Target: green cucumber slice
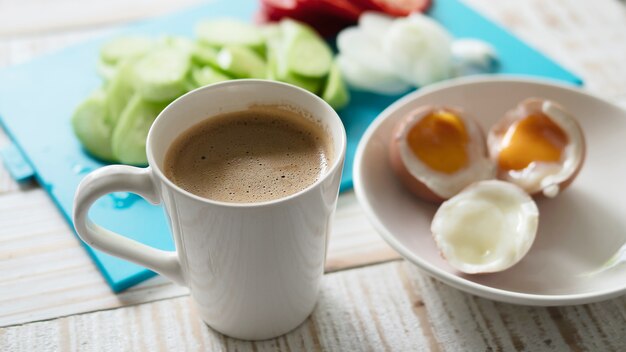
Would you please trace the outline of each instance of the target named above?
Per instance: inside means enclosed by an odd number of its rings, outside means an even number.
[[[268,42],[268,52],[267,75],[267,79],[275,80],[291,84],[307,90],[317,95],[323,86],[323,79],[319,78],[311,78],[298,75],[293,73],[288,70],[286,62],[286,58],[284,54],[284,42],[281,35],[273,38],[271,42]]]
[[[285,75],[280,76],[278,80],[282,82],[291,84],[309,91],[315,94],[319,94],[320,91],[323,85],[323,80],[319,79],[303,77],[295,75],[289,73]]]
[[[229,73],[225,71],[219,66],[218,61],[218,50],[213,47],[198,42],[194,44],[194,49],[192,53],[192,60],[195,66],[209,66],[213,71],[217,71],[221,76],[227,77],[228,80],[232,78]],[[194,67],[191,71],[197,70],[198,67]]]
[[[147,165],[146,148],[146,139],[150,128],[154,120],[167,104],[150,102],[144,99],[139,94],[135,94],[130,100],[119,121],[113,131],[111,145],[113,154],[121,163],[135,165]]]
[[[200,65],[209,65],[214,67],[218,67],[217,60],[218,52],[215,48],[199,43],[195,43],[192,53],[192,58],[194,62]]]
[[[280,81],[294,85],[300,87],[313,93],[317,95],[320,91],[323,85],[323,80],[321,79],[303,77],[291,74],[287,74],[286,76],[281,77]]]
[[[200,41],[209,45],[217,47],[230,46],[232,45],[249,47],[255,50],[262,50],[265,44],[265,38],[258,28],[247,23],[230,19],[218,19],[214,20],[203,21],[197,24],[196,29],[196,35]]]
[[[186,79],[191,67],[190,54],[180,50],[172,48],[161,48],[146,55],[134,64],[134,86],[137,92],[146,100],[158,102],[168,102],[173,100],[187,91],[187,83]]]
[[[186,37],[174,36],[164,36],[160,38],[159,47],[165,48],[169,48],[178,50],[186,54],[191,55],[194,49],[195,45],[194,41]]]
[[[350,96],[346,86],[343,80],[339,66],[335,61],[331,68],[321,97],[330,105],[335,109],[338,110],[346,106],[349,102]]]
[[[323,39],[316,34],[312,29],[305,25],[295,21],[287,19],[282,21],[280,25],[283,34],[284,42],[283,54],[285,58],[288,71],[301,76],[317,78],[322,78],[328,74],[332,64],[332,52],[330,48]]]
[[[104,44],[101,48],[100,53],[100,57],[103,62],[109,64],[114,65],[124,60],[131,58],[135,58],[143,55],[152,49],[154,45],[154,41],[149,38],[140,36],[128,36],[124,37],[118,37]]]
[[[217,60],[219,67],[236,78],[265,78],[267,70],[266,64],[262,57],[260,56],[254,51],[248,48],[240,46],[226,46],[219,51],[217,58]]]
[[[116,74],[118,69],[118,65],[114,64],[110,64],[103,61],[103,60],[99,59],[96,65],[96,70],[99,76],[107,83],[113,79],[113,78]]]
[[[273,40],[277,38],[280,38],[282,34],[280,26],[277,24],[267,24],[261,27],[260,28],[261,32],[267,42],[271,42]]]
[[[275,63],[267,64],[272,66],[268,71],[268,79],[273,80],[279,81],[297,86],[313,93],[318,94],[321,89],[324,81],[320,79],[310,78],[295,75],[288,72],[283,74],[279,74]]]
[[[106,95],[102,90],[98,90],[77,107],[71,120],[73,131],[88,153],[100,159],[107,161],[115,161],[112,151],[111,142],[112,127],[108,122],[107,116],[108,112],[106,104]]]
[[[193,78],[192,75],[189,75],[186,82],[186,91],[189,92],[196,89],[200,87],[201,86],[197,84]]]
[[[199,87],[219,82],[228,80],[231,78],[209,66],[198,68],[193,68],[192,73],[193,82]]]
[[[106,87],[107,103],[108,110],[107,119],[108,123],[112,126],[115,126],[128,102],[135,92],[133,81],[133,60],[128,60],[120,64],[116,73]]]

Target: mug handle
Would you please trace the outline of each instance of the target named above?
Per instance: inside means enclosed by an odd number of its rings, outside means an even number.
[[[77,189],[74,201],[73,218],[75,228],[80,238],[89,245],[105,252],[146,267],[181,285],[185,285],[185,281],[177,252],[160,250],[143,244],[106,229],[96,224],[89,219],[88,212],[93,203],[104,195],[115,192],[131,192],[139,195],[155,206],[160,203],[161,198],[156,188],[151,175],[151,167],[143,168],[121,165],[112,165],[100,168],[89,174],[82,180]]]

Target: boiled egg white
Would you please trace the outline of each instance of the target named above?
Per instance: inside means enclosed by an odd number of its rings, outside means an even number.
[[[562,107],[553,101],[534,98],[523,101],[515,108],[506,113],[504,117],[490,129],[488,136],[489,155],[497,166],[498,178],[518,185],[531,195],[542,194],[548,197],[554,197],[572,182],[580,170],[584,162],[586,148],[584,136],[581,127],[573,116]]]
[[[442,255],[452,267],[462,272],[471,274],[497,272],[507,269],[517,263],[526,255],[534,241],[538,225],[538,208],[530,196],[523,190],[514,184],[497,180],[489,180],[475,183],[442,204],[437,211],[431,224],[432,234]]]
[[[489,159],[483,133],[479,125],[466,113],[459,109],[440,106],[424,106],[410,113],[395,126],[389,146],[390,163],[400,181],[417,196],[428,201],[440,202],[455,195],[464,188],[474,182],[495,177],[495,170],[493,164]]]

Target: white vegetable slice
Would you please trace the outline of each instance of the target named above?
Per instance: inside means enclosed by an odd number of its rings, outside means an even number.
[[[370,37],[361,29],[357,27],[350,27],[340,32],[337,38],[337,46],[342,56],[349,57],[351,60],[359,62],[362,66],[370,68],[377,71],[387,73],[387,75],[396,75],[393,69],[391,68],[389,59],[383,54],[381,45],[377,40]]]
[[[451,37],[443,27],[433,20],[421,14],[413,14],[406,18],[395,20],[389,29],[386,38],[382,44],[384,54],[389,60],[396,73],[407,81],[417,86],[422,86],[451,77],[452,71]]]
[[[406,92],[411,86],[394,75],[373,68],[364,66],[359,62],[354,60],[350,57],[340,54],[335,57],[345,80],[350,86],[356,89],[369,91],[382,94],[393,95]]]
[[[369,11],[365,11],[359,18],[358,23],[358,27],[369,37],[381,42],[384,40],[387,34],[387,30],[391,27],[394,19],[391,17],[386,15],[379,12]]]
[[[340,53],[337,59],[338,64],[348,85],[356,89],[369,91],[382,94],[393,95],[402,93],[410,89],[410,85],[397,75],[390,65],[389,59],[384,55],[381,44],[378,40],[367,35],[364,30],[357,27],[352,27],[344,30],[338,35],[337,43]]]

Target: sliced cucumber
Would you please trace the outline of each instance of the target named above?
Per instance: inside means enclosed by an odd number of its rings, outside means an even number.
[[[99,76],[107,83],[112,80],[115,75],[116,75],[118,67],[118,65],[111,64],[107,63],[100,59],[99,59],[96,65],[96,70]]]
[[[187,92],[189,92],[196,89],[197,88],[202,87],[196,83],[191,74],[190,74],[186,81],[186,84],[185,84]]]
[[[111,145],[113,154],[121,163],[135,165],[147,165],[146,148],[146,139],[150,128],[153,122],[160,112],[165,108],[166,104],[150,102],[144,99],[139,94],[135,94],[129,102],[113,132],[112,136]]]
[[[140,36],[128,36],[124,37],[119,37],[112,40],[103,45],[100,51],[100,57],[103,62],[109,64],[114,65],[124,60],[131,58],[135,58],[143,55],[152,49],[154,45],[154,41],[149,38]]]
[[[269,42],[281,36],[281,29],[279,25],[275,24],[266,24],[260,28],[262,34],[267,42]]]
[[[236,78],[265,78],[267,69],[265,60],[254,51],[248,48],[240,46],[226,46],[219,51],[217,58],[217,60],[219,67]]]
[[[287,59],[284,54],[285,50],[285,43],[284,36],[281,32],[279,35],[275,35],[268,43],[268,71],[267,78],[291,84],[307,90],[315,94],[319,93],[323,84],[323,79],[317,78],[307,77],[295,74],[289,71],[287,63]]]
[[[210,46],[199,43],[195,43],[192,53],[192,58],[195,63],[202,65],[209,65],[214,67],[218,67],[217,60],[218,50]]]
[[[116,73],[106,87],[107,103],[108,111],[107,120],[111,126],[115,126],[128,102],[135,92],[133,81],[133,60],[128,60],[119,64],[119,67]]]
[[[175,49],[180,51],[190,56],[193,53],[195,45],[194,41],[186,37],[174,36],[165,36],[160,38],[159,47]]]
[[[268,80],[274,80],[279,81],[278,76],[277,59],[275,55],[273,50],[269,47],[268,48],[268,52],[266,68],[266,76]]]
[[[196,27],[196,34],[200,41],[209,45],[217,47],[229,46],[232,45],[249,47],[253,49],[262,51],[265,44],[265,39],[261,31],[257,28],[247,23],[229,19],[218,19],[200,22]]]
[[[193,68],[192,73],[193,82],[199,87],[219,82],[228,80],[231,78],[208,66],[198,68]]]
[[[72,118],[72,125],[76,135],[89,153],[101,159],[143,166],[147,163],[145,149],[147,134],[155,118],[166,105],[183,94],[198,87],[236,78],[269,78],[299,86],[321,96],[337,109],[346,105],[349,96],[339,70],[332,62],[332,52],[324,40],[308,26],[292,20],[285,20],[278,24],[257,27],[235,20],[222,19],[202,22],[196,26],[197,41],[178,36],[166,36],[155,40],[139,36],[130,36],[117,38],[105,44],[101,49],[97,69],[104,80],[102,91],[97,92],[80,105]]]
[[[284,42],[283,54],[285,57],[287,68],[292,73],[306,77],[321,78],[327,75],[332,64],[332,52],[330,48],[323,39],[316,34],[312,29],[305,25],[295,21],[287,19],[282,21],[280,25]]]
[[[303,77],[292,74],[288,74],[285,76],[281,77],[280,81],[294,85],[302,88],[311,92],[315,94],[319,94],[321,90],[323,85],[323,81],[322,79]]]
[[[323,84],[323,80],[318,78],[310,78],[296,75],[288,71],[284,62],[284,57],[280,57],[274,53],[281,48],[278,46],[273,46],[271,50],[268,53],[267,78],[271,80],[275,80],[291,84],[307,90],[317,95],[321,89]]]
[[[285,74],[287,75],[280,76],[279,81],[291,84],[299,87],[309,91],[315,94],[319,94],[321,90],[323,85],[323,79],[310,78],[299,76],[289,73]]]
[[[338,110],[346,106],[350,98],[349,93],[343,80],[339,66],[336,62],[332,65],[321,97],[335,109]]]
[[[111,146],[111,141],[112,127],[109,123],[107,117],[108,112],[106,104],[106,98],[105,94],[101,89],[94,93],[78,106],[73,115],[71,121],[74,132],[86,151],[90,154],[100,159],[107,161],[115,161],[112,151]]]
[[[173,48],[161,48],[150,53],[141,58],[134,66],[134,86],[136,90],[144,99],[157,102],[168,102],[173,100],[187,91],[187,83],[186,79],[191,66],[190,54]]]

